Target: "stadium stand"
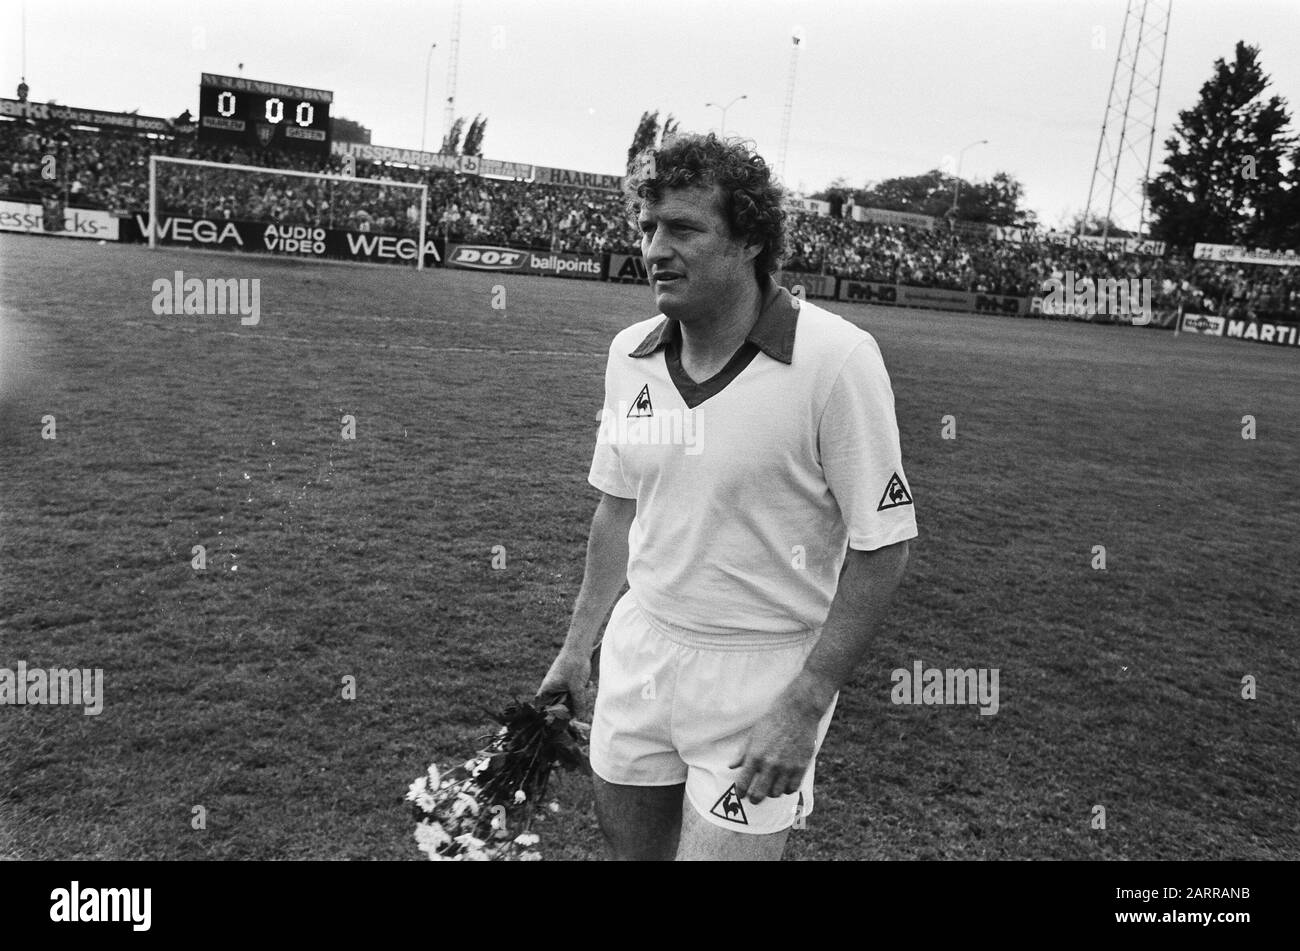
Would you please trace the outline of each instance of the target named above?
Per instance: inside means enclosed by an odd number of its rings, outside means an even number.
[[[1157,308],[1186,309],[1233,318],[1298,320],[1300,312],[1300,268],[1193,260],[1189,249],[1172,248],[1162,257],[1050,245],[1031,235],[1022,242],[1003,241],[940,221],[934,230],[792,213],[789,220],[789,271],[834,275],[857,280],[1001,295],[1027,296],[1040,293],[1044,280],[1071,272],[1078,278],[1151,279]],[[38,202],[57,189],[68,207],[105,210],[122,216],[141,213],[148,205],[148,155],[157,154],[279,169],[340,172],[343,162],[337,155],[325,162],[272,149],[256,151],[201,143],[183,126],[173,137],[90,129],[55,120],[14,119],[0,123],[0,199]],[[639,254],[639,238],[618,193],[357,162],[356,176],[429,184],[429,221],[432,232],[453,242],[509,246],[536,251]],[[346,183],[256,177],[204,168],[173,169],[162,184],[159,206],[168,214],[219,220],[239,217],[271,223],[335,227],[405,236],[416,233],[420,209],[406,189],[351,191]],[[64,173],[53,183],[42,178],[42,160],[53,154]]]

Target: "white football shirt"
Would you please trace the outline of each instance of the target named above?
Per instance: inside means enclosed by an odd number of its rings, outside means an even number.
[[[848,546],[867,551],[917,537],[914,505],[903,468],[891,384],[877,344],[869,333],[816,305],[796,299],[769,279],[764,288],[764,307],[744,346],[716,377],[696,385],[680,367],[680,325],[660,315],[622,330],[612,341],[606,370],[604,408],[588,482],[604,493],[637,501],[637,512],[629,532],[628,582],[633,595],[651,623],[690,634],[763,633],[784,634],[821,628],[829,611]]]

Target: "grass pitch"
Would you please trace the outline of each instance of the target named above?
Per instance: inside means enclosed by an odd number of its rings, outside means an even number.
[[[3,235],[0,261],[0,666],[104,668],[105,711],[94,718],[73,707],[0,707],[0,856],[34,859],[418,859],[403,792],[428,762],[463,759],[488,721],[483,711],[536,688],[566,628],[597,493],[586,484],[608,343],[615,331],[654,312],[646,288],[462,272],[296,265],[252,258]],[[1146,330],[827,304],[877,336],[891,374],[921,534],[889,624],[843,697],[818,765],[818,809],[792,837],[789,858],[1300,858],[1300,676],[1297,672],[1300,368],[1295,351]],[[152,281],[184,276],[261,279],[262,323],[243,327],[237,317],[154,316]],[[891,704],[891,670],[924,666],[999,668],[1001,710]],[[585,782],[565,777],[556,788],[565,810],[540,826],[548,859],[601,855]],[[192,545],[207,546],[207,570],[190,568]],[[343,415],[356,416],[356,441],[340,439]],[[494,545],[505,546],[507,569],[491,569]],[[1257,439],[1241,438],[1244,415],[1256,417]],[[1244,675],[1256,678],[1258,699],[1242,699]],[[45,414],[55,417],[57,439],[40,438]],[[955,416],[957,439],[940,438],[945,415]],[[1106,546],[1106,570],[1092,569],[1095,545]],[[496,284],[506,287],[506,310],[492,309]],[[356,677],[356,700],[343,699],[343,678]],[[1093,828],[1094,806],[1105,807],[1106,829]]]

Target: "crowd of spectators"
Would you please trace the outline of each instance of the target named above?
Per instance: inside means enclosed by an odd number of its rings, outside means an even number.
[[[1018,296],[1040,295],[1049,280],[1099,283],[1104,280],[1150,280],[1156,307],[1191,309],[1230,316],[1300,312],[1300,274],[1296,268],[1267,265],[1240,265],[1199,260],[1178,252],[1157,256],[1059,245],[1030,232],[1023,241],[998,240],[991,236],[951,231],[941,220],[931,229],[800,215],[792,224],[788,269],[833,274],[860,280]]]
[[[201,143],[191,133],[172,136],[149,136],[96,131],[48,122],[36,129],[14,122],[0,123],[0,195],[36,202],[57,188],[69,207],[101,208],[122,216],[148,210],[149,156],[153,154],[231,164],[305,172],[341,172],[342,162],[333,158],[326,162],[308,154]],[[419,200],[415,190],[201,167],[160,163],[158,181],[160,211],[164,214],[225,220],[248,220],[406,234],[418,228]]]
[[[523,247],[538,251],[638,253],[640,238],[617,193],[357,162],[354,172],[366,184],[168,164],[159,166],[159,205],[164,214],[221,220],[246,220],[412,235],[419,229],[420,201],[418,191],[375,184],[375,179],[428,184],[428,229],[450,241]],[[1229,316],[1300,314],[1300,268],[1198,261],[1179,248],[1162,257],[1061,246],[1032,235],[1020,242],[1000,240],[939,222],[931,229],[794,213],[789,218],[787,270],[837,275],[860,280],[1018,296],[1041,294],[1047,280],[1150,279],[1157,307],[1183,307]],[[199,142],[191,130],[165,136],[93,130],[50,121],[40,123],[0,122],[0,196],[37,202],[57,189],[68,206],[102,208],[121,215],[143,213],[148,207],[149,155],[156,154],[270,168],[341,173],[344,160],[271,150],[256,150]]]

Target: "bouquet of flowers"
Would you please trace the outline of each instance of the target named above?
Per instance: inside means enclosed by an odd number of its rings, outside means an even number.
[[[537,861],[543,856],[536,849],[540,837],[531,830],[555,767],[590,772],[584,747],[590,728],[572,720],[570,695],[560,694],[547,703],[516,700],[492,718],[501,726],[472,759],[452,768],[440,769],[434,764],[411,784],[405,799],[411,803],[417,824],[415,838],[418,846],[432,861]],[[549,811],[558,811],[558,803],[550,802]]]

